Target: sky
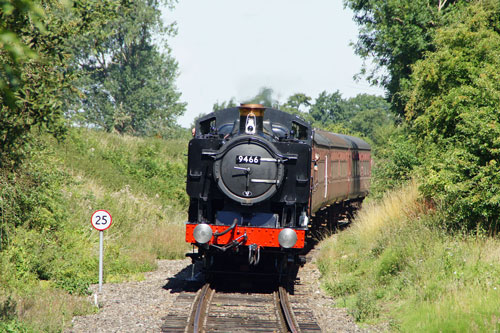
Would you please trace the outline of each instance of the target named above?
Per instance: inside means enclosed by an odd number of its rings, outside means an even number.
[[[175,9],[162,12],[165,24],[177,21],[178,34],[168,42],[179,65],[179,76],[176,82],[182,96],[180,101],[187,102],[187,111],[177,121],[182,126],[188,128],[198,114],[211,112],[213,103],[226,101],[234,97],[238,104],[256,95],[262,86],[274,89],[274,97],[283,103],[290,95],[301,92],[315,99],[322,91],[333,92],[339,90],[344,98],[355,96],[360,93],[383,95],[384,91],[380,88],[371,86],[364,80],[357,82],[352,77],[361,70],[362,61],[355,53],[350,43],[357,40],[358,27],[352,19],[354,13],[344,8],[341,0],[211,0],[180,0]]]

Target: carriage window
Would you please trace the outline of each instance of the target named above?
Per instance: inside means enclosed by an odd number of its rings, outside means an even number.
[[[339,166],[339,161],[337,160],[332,160],[331,163],[331,170],[332,178],[334,179],[338,178]]]
[[[347,161],[341,161],[340,165],[341,171],[340,169],[341,173],[340,171],[341,174],[341,177],[346,177],[347,175]]]

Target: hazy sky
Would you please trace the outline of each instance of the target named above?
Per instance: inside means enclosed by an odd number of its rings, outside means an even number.
[[[211,0],[180,0],[175,9],[164,13],[165,23],[177,21],[178,35],[169,42],[179,66],[180,74],[176,83],[182,94],[182,101],[188,102],[187,111],[178,121],[182,126],[188,127],[197,114],[212,112],[213,102],[229,100],[232,96],[239,103],[257,93],[260,87],[266,86],[273,89],[277,98],[282,102],[293,93],[302,92],[314,98],[322,91],[332,92],[339,90],[344,97],[352,97],[359,93],[384,94],[380,88],[372,87],[365,81],[355,82],[352,76],[359,72],[362,62],[348,43],[356,41],[357,27],[352,18],[352,11],[343,8],[342,0]]]

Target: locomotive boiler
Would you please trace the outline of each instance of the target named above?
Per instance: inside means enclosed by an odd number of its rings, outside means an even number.
[[[286,275],[292,266],[303,263],[302,255],[310,234],[324,226],[334,227],[338,220],[351,214],[359,205],[369,190],[371,167],[370,146],[361,139],[310,128],[310,124],[298,117],[279,110],[256,104],[244,104],[239,107],[220,110],[198,119],[188,151],[187,190],[190,200],[188,219],[186,226],[186,241],[197,247],[198,252],[187,254],[195,260],[204,260],[207,271],[216,272],[222,263],[240,267],[245,266],[248,272],[263,262],[270,264],[282,275]]]

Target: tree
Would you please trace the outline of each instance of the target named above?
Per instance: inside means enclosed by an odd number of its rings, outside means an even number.
[[[425,58],[414,64],[410,88],[404,92],[407,99],[406,114],[414,138],[418,145],[419,157],[423,162],[420,172],[424,181],[422,188],[424,194],[441,204],[447,214],[446,219],[450,226],[473,228],[480,226],[493,232],[499,228],[498,221],[500,217],[500,126],[500,59],[498,55],[500,48],[500,6],[497,0],[476,1],[450,16],[450,25],[438,30],[434,41],[435,51],[426,53]]]
[[[109,20],[115,16],[115,8],[119,4],[118,0],[109,0],[98,2],[87,0],[77,0],[66,4],[55,1],[0,1],[0,154],[0,165],[12,165],[18,163],[29,149],[32,129],[36,127],[60,137],[66,129],[64,115],[65,97],[73,93],[74,73],[68,65],[69,54],[68,49],[68,41],[76,36],[89,33],[93,26],[99,26],[105,20]]]
[[[102,31],[98,36],[97,43],[94,35],[83,36],[75,41],[77,68],[84,74],[78,84],[84,95],[76,101],[70,113],[81,116],[86,124],[103,128],[108,131],[114,131],[139,135],[159,135],[166,136],[176,124],[176,118],[184,112],[185,104],[179,102],[180,94],[175,85],[175,79],[178,74],[178,66],[165,39],[175,35],[176,31],[173,24],[164,27],[161,18],[160,4],[165,4],[171,6],[173,2],[169,0],[161,1],[138,0],[118,9],[119,15],[117,19],[102,27]],[[160,34],[160,46],[155,45],[154,40]]]
[[[355,14],[354,20],[360,25],[358,40],[354,45],[356,53],[366,60],[373,60],[375,67],[371,72],[367,73],[367,66],[362,67],[361,75],[368,74],[368,80],[387,89],[389,99],[393,111],[400,116],[404,116],[405,98],[399,92],[409,84],[409,78],[412,72],[411,65],[424,56],[425,52],[433,50],[433,37],[436,29],[446,24],[445,16],[454,8],[457,1],[446,0],[345,0],[346,6],[353,10]]]
[[[213,111],[221,110],[223,109],[230,108],[238,106],[236,102],[234,97],[233,97],[228,101],[224,101],[221,103],[217,102],[213,104],[213,108],[212,106]]]
[[[311,97],[308,96],[303,93],[297,93],[290,96],[287,101],[284,105],[286,107],[295,109],[303,112],[308,110],[311,105]]]
[[[345,109],[344,101],[342,98],[341,93],[337,90],[336,92],[329,94],[325,91],[321,92],[317,98],[316,97],[315,103],[311,105],[309,113],[314,119],[316,121],[325,125],[332,123],[337,123],[344,122],[350,116],[349,111]]]
[[[382,145],[386,139],[379,134],[388,132],[383,128],[390,128],[394,127],[395,121],[395,116],[389,111],[390,106],[383,97],[365,94],[358,94],[357,96],[347,99],[344,103],[344,108],[349,109],[352,115],[348,120],[345,125],[354,132],[361,133],[365,138],[369,138],[374,144]]]
[[[311,97],[308,96],[302,93],[295,93],[289,97],[285,103],[279,106],[281,110],[299,117],[310,123],[314,123],[314,120],[309,113],[309,108],[311,104]]]

